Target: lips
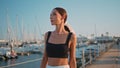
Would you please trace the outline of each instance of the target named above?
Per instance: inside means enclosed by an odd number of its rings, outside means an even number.
[[[52,23],[54,20],[51,20]]]

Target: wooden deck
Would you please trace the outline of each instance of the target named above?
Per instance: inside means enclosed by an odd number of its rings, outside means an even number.
[[[114,46],[102,55],[99,57],[93,62],[92,63],[92,64],[85,65],[87,66],[84,68],[120,68],[120,45],[114,45]]]

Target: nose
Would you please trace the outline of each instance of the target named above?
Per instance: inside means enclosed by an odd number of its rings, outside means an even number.
[[[50,19],[52,19],[52,16],[50,14]]]
[[[52,13],[51,15],[50,13],[50,19],[54,18],[53,17]]]
[[[50,20],[52,18],[52,14],[50,14]]]

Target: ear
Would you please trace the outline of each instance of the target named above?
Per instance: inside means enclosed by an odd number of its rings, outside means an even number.
[[[63,21],[65,19],[65,15],[63,15],[62,17]]]
[[[65,19],[65,15],[63,15],[63,19]]]

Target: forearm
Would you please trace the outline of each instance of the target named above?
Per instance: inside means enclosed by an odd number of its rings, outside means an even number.
[[[46,68],[47,62],[47,58],[43,58],[41,62],[40,68]]]
[[[76,65],[76,59],[74,58],[75,59],[71,59],[69,64],[70,66],[70,68],[77,68]]]

